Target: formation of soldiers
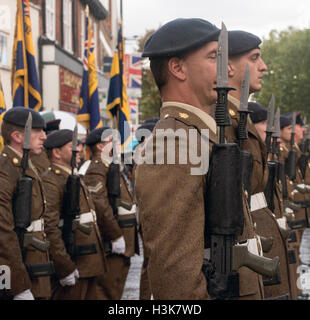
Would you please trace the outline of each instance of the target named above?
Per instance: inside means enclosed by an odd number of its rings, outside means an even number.
[[[164,25],[149,38],[145,45],[143,56],[149,57],[151,69],[163,101],[160,118],[153,118],[144,122],[136,133],[139,144],[134,151],[139,155],[131,165],[121,158],[115,137],[109,127],[101,127],[90,132],[84,144],[78,140],[77,130],[59,130],[59,120],[47,123],[37,111],[22,107],[11,108],[4,116],[1,129],[4,145],[0,158],[0,263],[10,268],[10,286],[0,290],[0,299],[29,300],[38,299],[69,300],[117,300],[121,299],[132,256],[139,253],[138,231],[142,239],[144,256],[140,285],[140,299],[187,299],[294,300],[304,297],[300,284],[300,265],[308,264],[307,245],[303,236],[309,228],[308,209],[310,205],[310,137],[306,123],[299,112],[280,115],[273,96],[267,109],[257,102],[248,102],[249,95],[261,89],[263,76],[267,68],[260,55],[260,39],[249,32],[221,30],[203,19],[176,19]],[[202,163],[190,161],[193,150],[199,155]],[[83,159],[86,145],[90,153],[90,160]]]

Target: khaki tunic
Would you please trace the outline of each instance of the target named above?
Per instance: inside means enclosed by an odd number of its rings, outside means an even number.
[[[21,156],[17,154],[14,150],[7,146],[5,146],[0,156],[0,251],[0,265],[6,265],[10,267],[11,271],[11,290],[6,294],[11,295],[16,295],[30,288],[35,298],[47,298],[51,297],[50,277],[40,277],[36,279],[30,279],[25,266],[22,260],[21,252],[17,236],[14,230],[14,221],[12,209],[12,201],[18,180],[22,175],[22,169],[20,164],[21,160]],[[45,196],[41,180],[36,172],[28,166],[25,174],[33,179],[32,192],[32,200],[31,221],[43,218],[45,219]],[[42,252],[30,246],[27,250],[25,263],[30,264],[39,264],[48,262],[48,252]],[[44,231],[32,233],[35,238],[45,241],[46,239]],[[31,167],[31,160],[29,162]]]
[[[280,268],[281,283],[272,285],[264,286],[264,294],[265,298],[275,298],[290,293],[288,266],[286,242],[282,236],[276,219],[272,212],[268,208],[264,208],[251,212],[253,220],[256,224],[255,232],[260,236],[269,237],[273,237],[273,245],[271,249],[268,253],[264,253],[264,256],[271,258],[278,256],[280,259],[279,270]],[[254,125],[249,119],[247,126],[248,134],[248,139],[243,142],[243,149],[251,153],[253,157],[253,169],[251,177],[251,191],[252,195],[264,191],[267,183],[268,177],[267,154],[265,143],[259,137]],[[229,102],[228,107],[232,122],[232,126],[226,128],[226,137],[229,142],[237,142],[237,129],[240,118],[238,110],[240,103],[237,99],[229,96]]]
[[[32,162],[35,167],[40,175],[42,175],[51,165],[51,163],[49,159],[45,150],[44,149],[41,153],[41,154],[33,156],[31,159]]]
[[[197,108],[182,103],[172,102],[165,103],[161,110],[161,120],[156,124],[155,129],[172,129],[174,133],[179,129],[185,130],[187,136],[176,139],[173,133],[168,133],[167,140],[174,141],[176,146],[175,156],[177,164],[168,164],[167,160],[162,164],[149,164],[145,163],[137,165],[135,173],[135,190],[139,211],[140,222],[142,227],[144,246],[148,253],[148,275],[150,287],[154,299],[209,299],[205,277],[201,270],[203,262],[205,217],[204,206],[205,174],[197,175],[191,175],[191,168],[196,167],[188,160],[187,164],[179,164],[179,147],[187,143],[190,129],[198,129],[197,150],[201,150],[201,141],[200,133],[202,129],[209,129],[209,149],[218,139],[216,135],[216,124],[212,118]],[[242,267],[238,272],[240,276],[240,299],[261,299],[262,295],[259,276],[246,267]],[[244,233],[239,240],[254,237],[254,231],[251,222],[251,218],[245,210],[245,222]],[[151,149],[156,154],[156,141],[153,137],[146,144],[146,150]],[[159,147],[159,153],[166,158],[168,149]]]
[[[103,293],[108,299],[115,300],[120,300],[122,296],[130,265],[130,257],[134,255],[138,251],[137,232],[135,223],[130,226],[122,226],[121,221],[130,219],[135,221],[135,213],[124,216],[119,215],[117,220],[113,215],[113,211],[109,203],[107,188],[107,174],[109,169],[109,165],[103,162],[100,157],[94,157],[85,174],[85,181],[93,197],[96,209],[98,211],[102,212],[101,217],[103,218],[98,223],[102,233],[103,239],[108,242],[116,239],[123,235],[125,240],[126,248],[124,255],[108,254],[106,258],[107,260],[107,269],[105,273],[99,277],[98,281]],[[121,199],[129,204],[133,204],[132,196],[128,189],[125,178],[121,173]]]
[[[77,228],[74,232],[75,240],[75,245],[84,245],[92,243],[96,244],[97,253],[75,257],[73,261],[67,252],[62,237],[61,230],[59,227],[60,219],[62,219],[62,209],[65,186],[70,172],[59,166],[52,164],[51,169],[42,176],[47,195],[46,235],[50,242],[50,254],[55,264],[56,276],[53,280],[54,292],[55,294],[54,299],[88,299],[87,294],[88,290],[84,290],[85,295],[77,294],[74,289],[80,291],[81,286],[75,286],[70,288],[66,287],[60,287],[59,280],[67,276],[77,268],[79,272],[80,281],[89,280],[89,283],[95,283],[90,279],[98,276],[104,272],[104,250],[98,227],[96,222],[90,222],[86,224],[92,227],[91,233],[87,234]],[[81,180],[80,203],[80,213],[87,213],[95,209],[92,199],[87,188],[82,179]],[[99,296],[95,296],[94,299],[99,298]]]

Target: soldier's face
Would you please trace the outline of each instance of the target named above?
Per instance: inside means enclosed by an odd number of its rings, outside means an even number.
[[[256,123],[255,122],[255,127],[259,135],[263,142],[264,141],[266,140],[266,132],[267,124],[267,120],[263,121],[260,122]]]
[[[72,142],[70,142],[59,148],[59,152],[60,158],[64,165],[68,167],[71,167],[72,149]],[[76,154],[76,163],[77,165],[80,161],[80,154],[78,151]]]
[[[43,144],[46,139],[46,135],[43,129],[32,129],[31,132],[31,140],[30,142],[31,152],[35,154],[40,154],[43,150],[44,149]]]
[[[188,87],[193,95],[197,98],[199,103],[202,107],[211,105],[215,102],[217,98],[217,94],[214,89],[216,86],[216,62],[217,54],[216,54],[218,42],[214,41],[208,43],[202,47],[194,51],[189,53],[184,59],[184,71],[186,76],[186,80],[188,83]]]
[[[262,81],[264,73],[267,69],[266,65],[262,59],[260,49],[257,48],[245,53],[229,59],[230,65],[231,63],[234,71],[232,79],[233,83],[232,86],[237,88],[241,87],[242,80],[246,69],[246,65],[249,64],[250,74],[250,94],[261,90],[262,86]]]
[[[303,138],[305,130],[305,128],[298,124],[296,124],[295,127],[295,142],[298,144]]]
[[[281,139],[286,142],[289,142],[291,138],[292,126],[291,124],[290,126],[285,127],[280,131],[281,133],[280,132],[281,136]]]

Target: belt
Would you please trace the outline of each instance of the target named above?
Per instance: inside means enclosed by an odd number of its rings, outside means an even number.
[[[92,222],[96,222],[96,212],[93,210],[89,211],[91,212],[83,213],[77,216],[74,220],[74,221],[78,221],[81,224],[86,224]],[[59,222],[58,227],[62,227],[64,222],[63,223],[63,219],[60,219]]]
[[[136,206],[137,205],[133,204],[131,210],[128,210],[122,207],[118,207],[118,215],[122,215],[135,214],[137,210],[136,211]]]
[[[30,226],[26,229],[28,233],[29,232],[39,232],[44,231],[44,219],[42,218],[35,220],[31,222]]]
[[[263,192],[259,192],[261,193],[257,193],[251,196],[251,200],[250,205],[251,212],[261,209],[266,208],[267,206],[267,202],[265,196]]]

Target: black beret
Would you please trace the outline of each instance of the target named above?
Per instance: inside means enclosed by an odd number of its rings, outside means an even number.
[[[251,120],[254,124],[263,121],[267,120],[267,110],[260,104],[256,102],[249,102],[248,105],[248,109],[251,111],[250,116]]]
[[[57,130],[52,132],[47,135],[47,139],[44,142],[44,147],[47,149],[59,148],[72,141],[73,135],[73,131],[69,129],[63,129],[61,130]]]
[[[103,126],[103,127],[98,128],[91,131],[87,137],[85,142],[86,144],[86,145],[90,146],[95,144],[101,142],[102,133],[106,130],[111,128],[107,126]]]
[[[280,129],[282,129],[291,125],[292,123],[292,118],[284,114],[280,116]]]
[[[135,133],[136,138],[139,142],[143,142],[145,138],[149,137],[151,134],[159,118],[149,118],[151,119],[147,119],[143,124],[139,126]],[[149,133],[145,132],[140,132],[144,129],[145,130],[149,130]]]
[[[143,54],[142,52],[142,57],[148,57],[152,58],[161,57],[172,57],[185,52],[199,47],[212,41],[217,41],[220,31],[216,26],[205,20],[197,18],[178,18],[167,23],[161,27],[149,37],[145,44]]]
[[[32,128],[39,129],[44,129],[45,127],[45,122],[40,113],[30,108],[20,107],[13,107],[7,111],[6,112],[3,118],[3,121],[19,126],[24,127],[27,121],[30,112],[32,115]]]
[[[243,53],[247,52],[254,49],[259,48],[260,42],[261,44],[261,39],[255,35],[244,31],[234,30],[232,31],[228,31],[228,44],[229,48],[228,52],[229,56],[237,55]]]
[[[304,126],[304,123],[301,117],[301,112],[296,112],[296,122],[294,123],[301,125],[299,126]],[[293,112],[287,112],[289,113],[285,113],[284,116],[286,116],[286,117],[291,119],[292,122],[293,116]]]
[[[61,121],[61,119],[57,119],[55,120],[51,120],[53,121],[46,122],[46,126],[44,130],[46,133],[47,134],[48,134],[53,131],[58,130],[59,130],[59,126]]]

